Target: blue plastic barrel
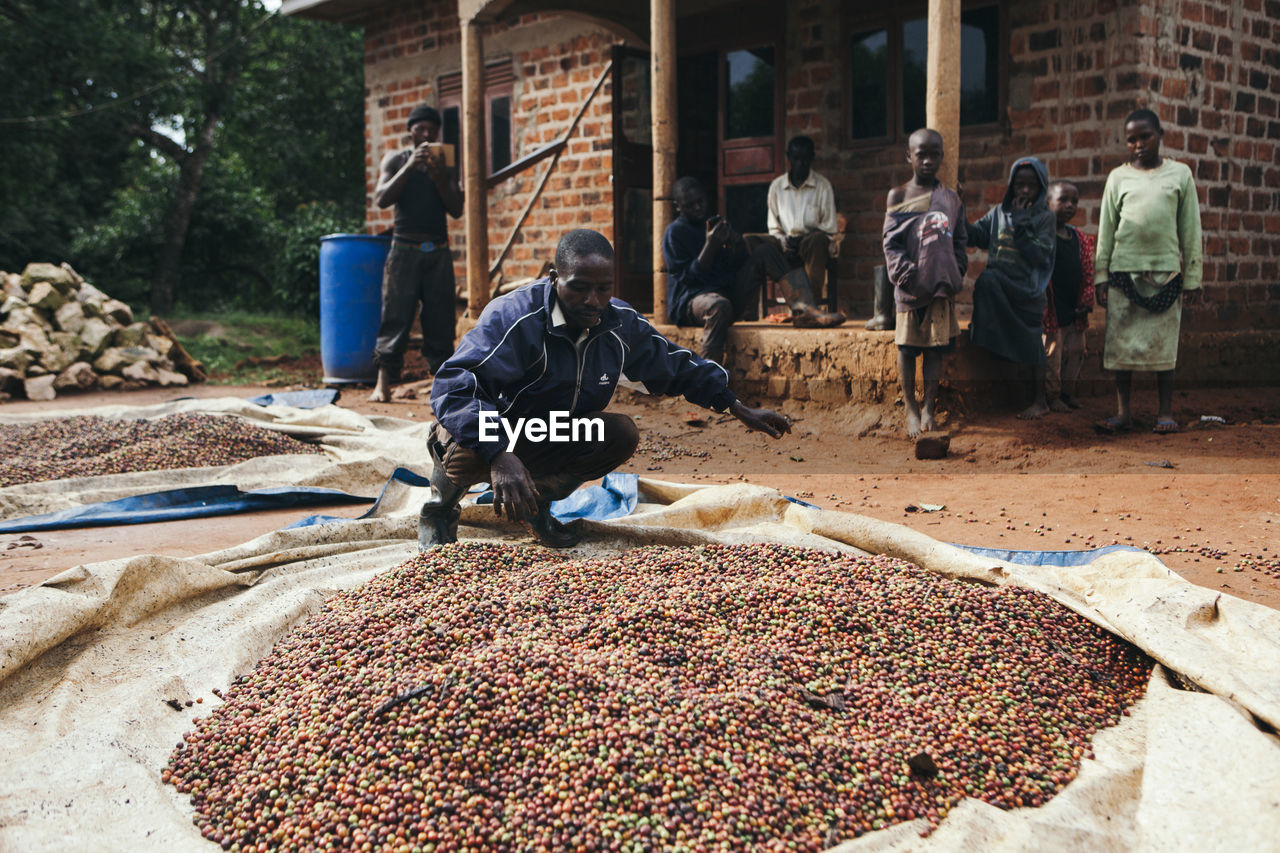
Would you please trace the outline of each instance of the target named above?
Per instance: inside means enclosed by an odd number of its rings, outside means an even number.
[[[377,371],[372,357],[381,318],[381,288],[384,265],[391,246],[391,238],[360,234],[331,234],[321,238],[319,262],[321,354],[325,383],[370,383],[376,381]]]

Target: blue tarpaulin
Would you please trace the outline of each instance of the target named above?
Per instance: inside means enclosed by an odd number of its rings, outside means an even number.
[[[956,544],[957,547],[978,555],[1016,564],[1063,567],[1084,565],[1105,554],[1117,551],[1129,551],[1142,552],[1143,549],[1126,545],[1110,545],[1090,550],[1048,551],[995,549]]]
[[[351,495],[337,490],[311,487],[280,487],[245,492],[232,485],[216,485],[184,488],[146,494],[0,522],[0,533],[17,533],[60,529],[133,524],[206,517],[264,510],[322,505],[370,503],[375,499]]]
[[[247,402],[262,406],[279,405],[302,409],[312,409],[335,403],[341,393],[336,389],[312,389],[296,391],[270,393],[251,398],[247,398]]]

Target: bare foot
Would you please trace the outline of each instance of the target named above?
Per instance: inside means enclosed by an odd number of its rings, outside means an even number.
[[[922,431],[921,426],[921,421],[918,413],[907,411],[906,416],[908,438],[915,439],[919,437]]]
[[[1071,395],[1065,392],[1061,393],[1061,400],[1071,409],[1080,409],[1082,404]]]
[[[1063,399],[1055,398],[1049,401],[1048,406],[1051,411],[1060,413],[1071,411],[1071,406]]]
[[[390,401],[390,377],[387,370],[379,369],[376,384],[369,398],[370,402],[386,403]]]
[[[1051,410],[1048,405],[1042,402],[1035,402],[1016,416],[1020,419],[1028,420],[1040,418]]]
[[[921,421],[921,426],[922,432],[932,432],[938,429],[934,415],[932,412],[924,412]]]

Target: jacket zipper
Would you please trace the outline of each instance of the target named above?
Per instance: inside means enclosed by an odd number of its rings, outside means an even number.
[[[589,338],[580,351],[575,345],[574,349],[578,359],[577,370],[577,377],[574,396],[569,412],[571,417],[576,413],[576,407],[580,394],[583,369],[584,369],[586,352],[596,338]]]

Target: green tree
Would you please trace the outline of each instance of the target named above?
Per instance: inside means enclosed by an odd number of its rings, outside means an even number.
[[[298,205],[328,201],[354,213],[363,207],[363,170],[361,45],[359,31],[269,15],[257,0],[193,0],[120,4],[102,0],[0,0],[0,49],[16,48],[21,64],[6,63],[0,77],[0,119],[13,134],[0,133],[0,153],[19,155],[0,166],[0,189],[11,203],[0,221],[0,259],[39,249],[57,259],[72,245],[91,258],[124,264],[117,274],[133,281],[139,267],[146,266],[152,312],[167,313],[183,288],[251,298],[271,290],[273,243]]]

